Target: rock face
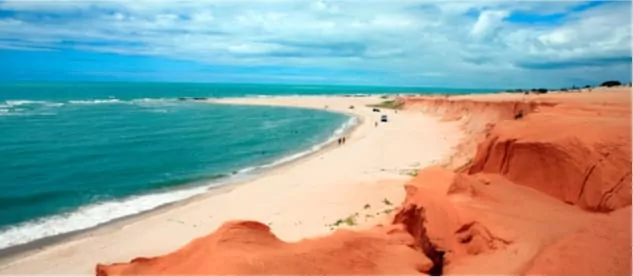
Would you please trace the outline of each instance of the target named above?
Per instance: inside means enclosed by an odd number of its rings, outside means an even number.
[[[464,140],[458,148],[453,158],[452,164],[459,166],[468,163],[472,159],[476,152],[477,146],[483,139],[488,130],[492,128],[497,121],[504,120],[509,120],[520,119],[534,112],[538,111],[540,107],[550,105],[550,103],[544,103],[517,101],[479,101],[467,99],[457,101],[448,97],[417,97],[403,100],[407,109],[419,110],[424,112],[439,115],[443,120],[450,121],[457,121],[462,125],[462,129],[464,133],[469,139]]]
[[[434,275],[441,275],[445,267],[455,261],[470,255],[477,255],[503,248],[512,243],[511,239],[503,238],[491,232],[488,227],[476,221],[476,214],[465,212],[459,205],[459,200],[476,198],[480,200],[485,200],[489,197],[478,190],[476,186],[486,186],[476,178],[435,166],[431,166],[419,171],[418,175],[404,186],[407,192],[405,201],[394,217],[393,224],[402,224],[414,238],[419,249],[433,261],[434,268],[430,272]]]
[[[465,132],[482,143],[466,142],[461,146],[462,153],[474,153],[474,158],[456,173],[427,168],[407,185],[407,199],[399,216],[410,214],[407,210],[418,208],[426,212],[418,219],[427,221],[422,235],[435,250],[445,252],[443,272],[447,274],[554,275],[631,275],[631,103],[629,90],[612,93],[540,95],[536,97],[511,96],[502,101],[468,100],[445,98],[420,98],[407,100],[406,107],[435,113],[449,120],[459,120]],[[562,203],[575,205],[585,210],[607,214],[588,213]],[[414,222],[411,218],[403,221],[396,216],[396,222]],[[434,254],[425,252],[432,260]]]
[[[561,114],[555,109],[550,109],[546,112],[534,114],[521,121],[505,122],[496,126],[485,141],[480,146],[474,161],[469,170],[470,174],[482,172],[501,174],[517,184],[528,186],[571,204],[575,204],[588,210],[605,212],[631,205],[631,129],[630,114],[625,117],[608,116],[591,113],[570,116]]]
[[[304,240],[296,243],[287,243],[280,240],[272,233],[267,225],[251,221],[235,221],[226,223],[217,230],[209,235],[197,239],[173,253],[164,256],[152,258],[137,258],[128,263],[121,263],[109,265],[96,265],[97,276],[126,275],[419,275],[430,270],[432,263],[425,255],[415,249],[413,238],[399,226],[379,227],[363,232],[340,230],[327,237]]]
[[[468,141],[461,150],[469,159],[476,153],[466,169],[470,175],[482,172],[499,174],[518,184],[536,189],[563,201],[593,211],[606,212],[631,205],[631,124],[630,91],[587,94],[563,94],[533,97],[517,100],[515,96],[500,101],[472,100],[462,100],[458,98],[416,98],[406,100],[407,107],[437,114],[449,120],[460,119],[467,133],[479,134],[479,139]],[[475,141],[484,140],[475,147]]]

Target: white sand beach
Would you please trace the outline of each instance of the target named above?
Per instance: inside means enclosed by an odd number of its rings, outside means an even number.
[[[382,102],[378,97],[309,96],[305,97],[244,98],[213,100],[224,104],[275,105],[322,109],[352,114],[360,118],[362,122],[341,146],[336,145],[306,158],[272,170],[252,180],[235,186],[222,193],[212,193],[183,204],[104,226],[4,261],[0,265],[0,274],[93,274],[96,263],[124,262],[139,256],[150,257],[171,252],[195,238],[210,233],[227,220],[249,219],[268,223],[276,235],[289,242],[332,232],[332,224],[358,213],[355,217],[339,224],[339,228],[355,228],[372,225],[386,219],[389,211],[404,200],[403,183],[411,177],[404,171],[442,162],[449,156],[461,138],[456,122],[441,122],[439,118],[412,111],[383,110],[378,114],[365,105]],[[389,122],[376,124],[381,114],[389,115]]]

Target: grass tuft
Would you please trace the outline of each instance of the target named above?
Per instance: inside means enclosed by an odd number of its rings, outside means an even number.
[[[389,200],[385,198],[383,201],[384,204],[387,205],[393,205]]]
[[[370,107],[378,108],[393,109],[400,109],[404,106],[404,102],[396,100],[387,100],[377,104],[367,105]]]

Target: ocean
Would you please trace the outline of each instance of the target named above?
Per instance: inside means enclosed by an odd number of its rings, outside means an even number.
[[[355,119],[345,115],[323,111],[293,108],[221,105],[180,100],[180,97],[266,97],[278,95],[400,93],[425,91],[410,88],[218,84],[132,83],[0,83],[0,249],[31,242],[40,239],[93,227],[116,219],[154,209],[160,206],[199,195],[213,188],[254,176],[262,171],[291,161],[318,150],[356,124]],[[474,92],[442,89],[449,93]]]

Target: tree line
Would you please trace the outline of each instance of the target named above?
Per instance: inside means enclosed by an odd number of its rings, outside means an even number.
[[[530,93],[534,93],[541,94],[546,93],[549,91],[554,91],[553,89],[541,88],[533,88],[531,89],[513,89],[507,90],[504,92],[517,93],[523,93],[527,94]],[[623,84],[619,81],[615,80],[610,80],[602,83],[597,87],[612,87],[623,86],[625,85],[630,87],[633,83]],[[577,87],[575,85],[569,88],[561,88],[557,91],[579,91],[582,89],[587,89],[591,90],[592,86],[586,85],[582,87]]]

